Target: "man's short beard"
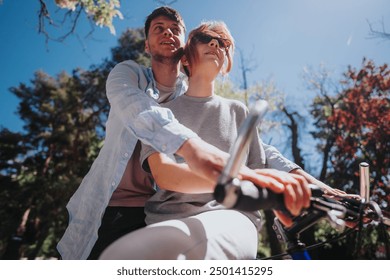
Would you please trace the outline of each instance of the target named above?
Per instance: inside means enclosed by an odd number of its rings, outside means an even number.
[[[184,49],[182,48],[181,48],[176,51],[175,55],[169,57],[158,54],[154,55],[153,58],[154,60],[164,64],[178,64],[184,53]]]

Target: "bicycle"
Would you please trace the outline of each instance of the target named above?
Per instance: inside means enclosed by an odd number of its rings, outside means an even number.
[[[358,234],[357,241],[357,248],[360,247],[362,227],[371,225],[378,226],[385,243],[386,253],[386,259],[390,259],[390,245],[386,231],[390,224],[390,219],[384,216],[378,204],[369,200],[369,167],[367,163],[360,163],[360,190],[362,199],[358,200],[340,197],[326,197],[322,191],[316,185],[311,185],[312,195],[310,207],[293,219],[293,225],[287,229],[276,217],[273,226],[279,240],[287,245],[287,253],[270,257],[264,259],[277,259],[289,255],[294,260],[311,259],[308,250],[322,246],[330,241],[326,241],[309,247],[300,241],[300,234],[317,223],[325,217],[335,229],[344,230],[347,223],[353,223],[357,225],[338,237],[340,238],[357,230]],[[255,186],[252,182],[239,180],[237,176],[244,159],[245,151],[249,144],[252,135],[258,123],[267,111],[267,102],[261,100],[251,107],[249,115],[241,127],[237,138],[230,153],[230,157],[218,180],[214,193],[215,199],[226,207],[246,211],[251,211],[272,209],[281,210],[287,212],[285,208],[282,195],[273,193],[264,188]]]

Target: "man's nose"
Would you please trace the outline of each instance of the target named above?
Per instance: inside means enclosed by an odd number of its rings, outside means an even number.
[[[174,35],[173,34],[170,28],[166,28],[164,31],[163,35],[164,33],[164,36],[170,37]]]
[[[216,39],[212,39],[209,43],[208,45],[211,47],[219,48],[219,44],[217,40]]]

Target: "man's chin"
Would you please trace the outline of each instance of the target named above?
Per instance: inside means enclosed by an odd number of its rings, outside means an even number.
[[[180,49],[173,49],[172,51],[168,52],[168,51],[163,53],[155,54],[154,53],[153,59],[160,62],[167,63],[173,63],[177,64],[180,60],[184,53],[184,49],[182,48],[178,48]]]

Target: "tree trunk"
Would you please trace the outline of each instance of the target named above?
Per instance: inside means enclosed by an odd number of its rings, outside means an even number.
[[[304,169],[304,161],[302,156],[301,155],[301,150],[298,145],[299,139],[299,133],[298,124],[295,119],[294,116],[299,114],[297,112],[293,112],[291,113],[286,110],[285,106],[282,110],[288,118],[290,120],[290,124],[288,126],[291,132],[291,148],[294,161],[297,164],[303,169]]]
[[[289,119],[290,120],[290,124],[288,126],[291,132],[291,145],[292,153],[294,160],[295,163],[299,165],[303,170],[304,168],[304,160],[302,156],[301,155],[301,150],[299,147],[299,131],[298,124],[294,117],[294,115],[298,116],[300,115],[296,112],[291,112],[293,113],[288,112],[286,108],[283,108],[283,111]],[[314,231],[314,227],[312,227],[305,230],[305,231],[300,234],[300,237],[301,241],[307,245],[311,245],[315,243]],[[317,254],[315,252],[311,252],[312,258],[317,258]],[[326,162],[328,158],[326,156]]]

